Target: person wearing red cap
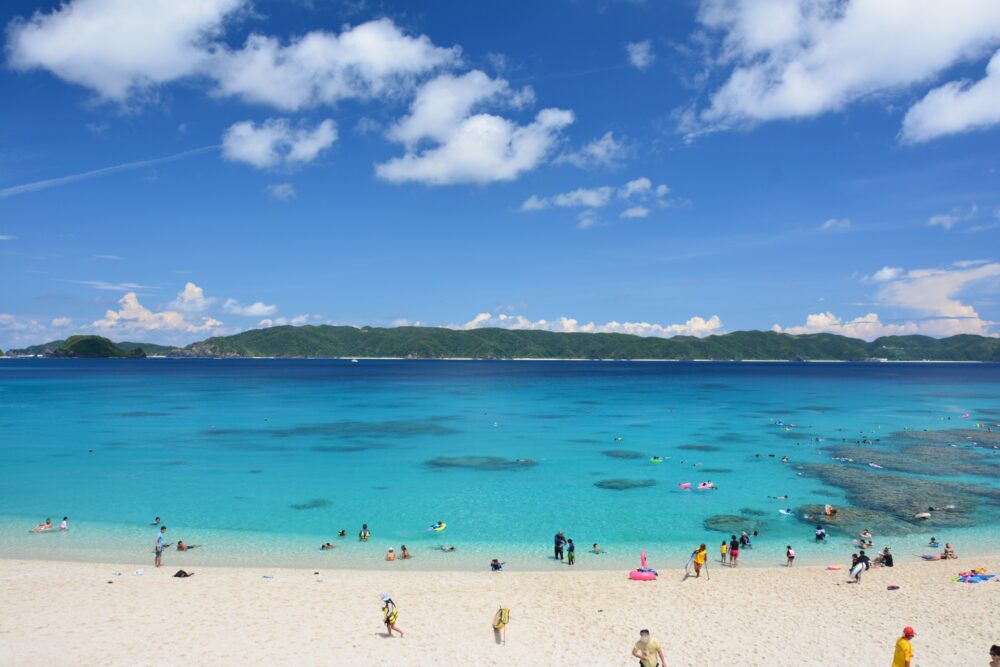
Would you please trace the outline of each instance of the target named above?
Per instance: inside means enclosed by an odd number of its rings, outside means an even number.
[[[908,626],[903,629],[902,635],[896,642],[892,667],[911,667],[912,662],[913,652],[911,641],[915,634],[913,627]]]

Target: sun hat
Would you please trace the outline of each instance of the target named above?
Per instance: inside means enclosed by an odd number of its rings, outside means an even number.
[[[381,596],[381,600],[382,602],[386,602],[390,600],[390,595],[387,593],[383,593]]]
[[[906,626],[903,630],[904,637],[905,636],[910,637],[914,637],[916,634],[913,628],[909,626]]]

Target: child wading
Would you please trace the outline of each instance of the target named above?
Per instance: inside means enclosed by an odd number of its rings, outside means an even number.
[[[567,539],[567,565],[575,565],[575,547],[574,543],[572,539]]]

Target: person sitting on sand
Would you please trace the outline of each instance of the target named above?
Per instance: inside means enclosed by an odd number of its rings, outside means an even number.
[[[492,572],[498,572],[502,571],[503,564],[497,559],[492,559],[490,566]]]
[[[601,549],[597,543],[594,543],[592,547],[592,552],[595,554],[599,554],[606,553],[605,550]]]
[[[329,542],[328,542],[320,546],[321,551],[322,550],[331,550],[337,547],[333,544]]]
[[[385,558],[386,561],[395,561],[396,559],[396,554],[393,548],[389,548]]]
[[[64,516],[62,521],[59,527],[59,531],[64,531],[68,530],[68,517]]]
[[[872,563],[877,566],[894,567],[894,562],[893,557],[890,551],[889,547],[885,547],[882,552]]]
[[[453,552],[457,549],[454,546],[450,545],[444,546],[446,545],[442,545],[438,548],[442,551],[448,553]]]
[[[187,545],[181,540],[177,541],[176,550],[179,551],[185,551],[200,547],[202,545]]]
[[[956,559],[957,557],[952,546],[948,543],[946,543],[942,554],[942,559]]]
[[[401,545],[401,558],[404,559],[409,559],[413,557],[411,555],[408,551],[406,545]]]
[[[38,525],[32,529],[32,532],[40,533],[41,532],[47,532],[52,530],[53,526],[50,518],[47,518],[46,520]]]

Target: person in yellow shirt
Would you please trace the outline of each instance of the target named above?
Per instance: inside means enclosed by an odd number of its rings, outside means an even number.
[[[666,667],[665,659],[662,647],[657,641],[651,639],[648,628],[640,631],[640,639],[635,645],[631,655],[639,660],[640,667]]]
[[[721,562],[725,566],[728,550],[728,546],[727,541],[723,540],[720,546]]]
[[[915,632],[912,627],[908,626],[903,629],[902,637],[898,638],[896,643],[892,667],[911,667],[912,663],[913,651],[911,640],[915,636]]]
[[[693,560],[696,577],[700,577],[700,572],[707,558],[707,547],[703,542],[694,553],[694,560]]]

